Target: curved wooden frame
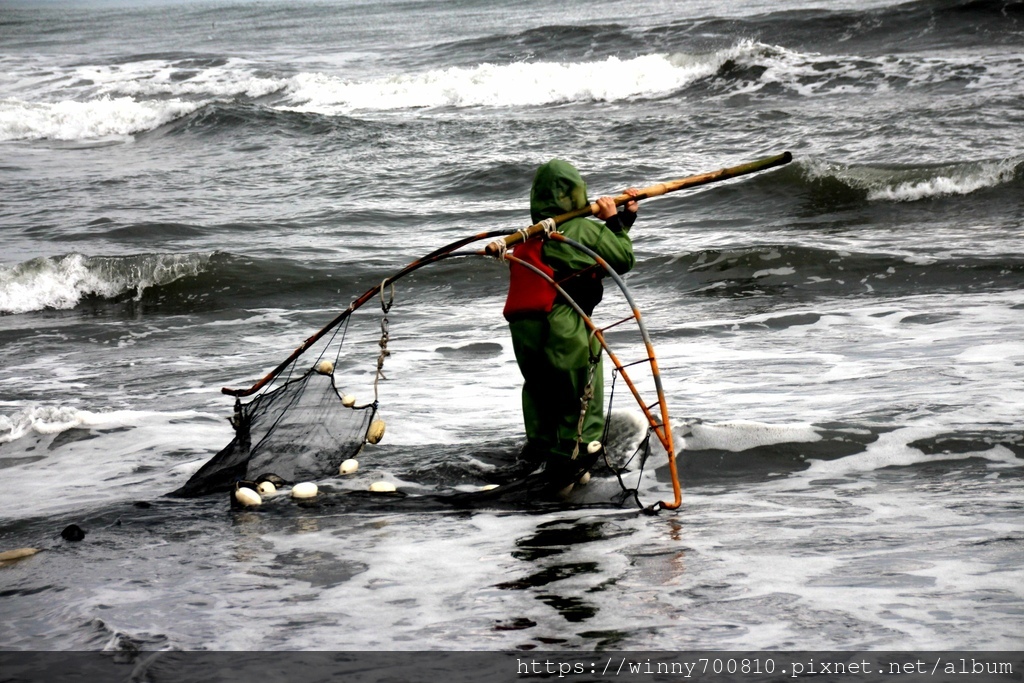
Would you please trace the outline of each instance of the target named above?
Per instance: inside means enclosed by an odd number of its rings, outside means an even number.
[[[580,250],[592,257],[612,278],[629,304],[634,319],[641,333],[648,355],[645,360],[650,363],[658,400],[660,423],[643,399],[624,366],[609,346],[603,334],[604,328],[599,328],[593,321],[551,276],[535,266],[520,259],[509,253],[504,254],[505,259],[528,268],[552,285],[581,318],[619,372],[667,454],[673,489],[674,500],[670,502],[660,501],[648,509],[653,511],[658,508],[677,509],[681,504],[681,486],[678,479],[674,442],[672,438],[669,412],[652,343],[638,307],[625,283],[603,258],[587,247],[554,231],[550,237]]]

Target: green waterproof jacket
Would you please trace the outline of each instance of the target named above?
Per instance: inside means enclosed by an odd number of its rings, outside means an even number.
[[[535,175],[531,192],[531,218],[534,223],[583,207],[589,203],[586,184],[576,168],[567,162],[555,159],[541,166]],[[598,221],[579,217],[563,224],[559,228],[560,232],[594,250],[618,273],[626,273],[636,264],[628,229],[615,230]],[[592,258],[569,245],[552,240],[546,243],[543,250],[543,259],[558,272],[579,272],[596,265]]]

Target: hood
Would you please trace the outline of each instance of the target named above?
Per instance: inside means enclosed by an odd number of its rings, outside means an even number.
[[[576,168],[571,164],[565,161],[554,159],[539,167],[534,177],[531,193],[531,216],[534,223],[580,208],[588,204],[586,183]]]

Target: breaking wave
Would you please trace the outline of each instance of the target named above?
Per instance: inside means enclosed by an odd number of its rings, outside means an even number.
[[[290,94],[292,110],[332,114],[362,109],[379,110],[442,107],[494,107],[539,106],[575,102],[604,101],[608,102],[640,97],[655,97],[669,94],[716,72],[732,51],[702,56],[654,54],[627,59],[612,56],[603,60],[587,62],[520,62],[437,69],[417,74],[397,74],[374,80],[354,82],[331,75],[317,73],[296,75]]]
[[[129,97],[103,97],[85,102],[65,101],[54,103],[34,103],[11,99],[0,101],[0,140],[33,140],[46,139],[68,141],[113,137],[123,137],[154,129],[191,113],[203,106],[202,102],[187,102],[176,99],[159,101],[151,100],[137,101]]]
[[[115,427],[132,423],[137,415],[143,414],[136,411],[127,411],[93,412],[69,406],[56,406],[36,405],[24,409],[10,415],[0,415],[0,444],[12,442],[32,434],[47,436],[57,435],[72,429],[94,427]]]
[[[279,306],[285,309],[293,306],[296,298],[311,299],[330,306],[337,305],[339,297],[357,296],[380,276],[380,264],[352,264],[339,273],[330,265],[323,267],[284,258],[255,259],[222,252],[175,254],[143,254],[123,256],[87,256],[76,253],[47,258],[38,258],[13,266],[0,266],[0,315],[45,310],[69,310],[81,305],[125,304],[172,313],[194,312],[200,309]],[[417,280],[425,286],[447,285],[450,274],[442,264]],[[500,280],[487,283],[492,288],[500,286]]]
[[[1018,157],[1004,159],[923,166],[849,166],[812,159],[802,162],[800,167],[805,181],[812,185],[830,184],[861,195],[869,201],[910,202],[948,196],[967,195],[983,190],[1024,181],[1024,160]]]
[[[346,113],[357,110],[389,110],[414,108],[543,106],[579,102],[612,102],[643,98],[664,98],[684,92],[715,97],[783,93],[800,97],[876,93],[954,83],[965,89],[985,89],[1015,85],[1024,73],[1020,60],[1005,57],[981,64],[971,59],[887,55],[872,57],[805,52],[747,39],[723,49],[700,53],[664,52],[623,59],[613,55],[600,60],[572,62],[518,61],[436,69],[420,73],[401,73],[366,81],[353,81],[331,74],[303,73],[294,78],[288,90],[289,110],[329,114]]]
[[[145,58],[135,62],[72,67],[47,80],[30,70],[11,77],[20,98],[0,100],[0,140],[85,140],[113,136],[130,136],[160,127],[212,105],[231,103],[257,104],[238,124],[250,117],[259,126],[261,112],[297,112],[329,116],[420,109],[537,107],[594,102],[621,102],[641,99],[785,96],[803,98],[851,94],[871,94],[934,86],[1009,93],[1017,92],[1024,81],[1024,64],[1018,59],[997,56],[979,63],[976,59],[889,54],[871,57],[811,52],[745,39],[725,48],[700,52],[662,51],[628,58],[615,55],[580,60],[518,59],[449,66],[418,71],[400,69],[374,77],[352,78],[342,65],[335,71],[272,72],[241,59],[200,60],[175,56]]]
[[[111,257],[90,257],[75,253],[57,257],[33,259],[10,267],[0,265],[0,314],[22,313],[47,309],[73,309],[86,296],[113,298],[127,296],[141,297],[147,288],[165,285],[185,277],[194,276],[205,269],[210,259],[209,254],[147,254]]]

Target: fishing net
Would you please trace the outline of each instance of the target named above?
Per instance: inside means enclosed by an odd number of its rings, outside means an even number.
[[[383,365],[388,356],[389,328],[388,313],[394,303],[394,285],[390,286],[389,297],[385,299],[386,281],[356,301],[326,328],[309,339],[271,373],[249,391],[224,390],[233,395],[247,395],[259,388],[263,390],[246,404],[236,397],[234,416],[230,419],[236,434],[229,444],[206,463],[181,487],[169,495],[179,497],[195,497],[233,489],[241,482],[268,480],[275,484],[316,480],[338,474],[342,463],[355,457],[367,442],[376,443],[383,434],[383,423],[373,422],[378,410],[378,382],[384,378]],[[372,402],[357,406],[354,395],[342,392],[336,382],[335,368],[339,365],[352,313],[374,293],[379,293],[382,313]],[[303,355],[328,329],[333,331],[313,365],[297,378],[294,374]],[[337,348],[334,361],[323,358],[337,338]],[[287,378],[274,389],[272,383],[281,377]]]
[[[184,485],[168,495],[188,498],[245,488],[258,489],[260,481],[271,481],[275,486],[325,480],[340,475],[343,462],[355,458],[367,443],[378,443],[384,424],[379,419],[378,383],[384,378],[383,367],[390,354],[388,314],[394,302],[394,286],[387,280],[366,293],[326,328],[314,336],[250,390],[224,390],[237,397],[231,422],[236,432],[228,445],[197,470]],[[626,463],[613,464],[608,457],[610,414],[617,375],[625,369],[615,367],[602,440],[588,444],[579,440],[602,350],[592,334],[589,376],[580,399],[577,453],[556,468],[552,462],[530,457],[527,448],[493,470],[472,492],[453,490],[437,494],[449,505],[511,502],[517,504],[543,502],[591,470],[615,475],[621,490],[602,499],[620,505],[631,500],[642,508],[636,487],[639,477],[630,487],[621,475],[632,468],[642,474],[649,452],[649,436]],[[373,335],[361,330],[356,345],[341,359],[353,311],[378,294],[381,302],[380,333],[375,354],[369,351]],[[351,386],[374,354],[376,358],[372,402],[357,406]],[[311,367],[307,353],[328,329],[333,330]],[[334,362],[323,357],[337,346]],[[649,365],[649,357],[637,362]],[[631,308],[627,320],[636,315]],[[432,497],[421,493],[418,498]]]
[[[232,422],[236,433],[230,443],[197,471],[184,486],[173,492],[171,496],[192,497],[233,489],[237,481],[256,481],[273,474],[286,482],[314,480],[337,474],[341,463],[357,455],[367,440],[369,430],[377,411],[377,401],[363,406],[349,405],[336,385],[333,372],[326,373],[322,360],[317,367],[245,403],[236,401]]]
[[[287,483],[335,476],[344,461],[355,457],[366,443],[376,443],[383,432],[383,423],[374,420],[378,407],[378,384],[388,352],[388,313],[394,301],[394,282],[419,268],[451,257],[486,256],[522,265],[554,287],[591,330],[591,342],[599,342],[601,348],[591,352],[591,370],[583,392],[575,447],[563,474],[569,483],[589,474],[601,455],[622,488],[621,500],[632,498],[640,507],[637,484],[627,485],[622,476],[631,466],[642,475],[650,453],[651,435],[656,436],[666,455],[674,501],[656,503],[647,510],[677,509],[682,499],[676,468],[675,451],[667,405],[653,348],[637,306],[624,282],[610,265],[592,249],[556,231],[566,221],[593,214],[596,205],[587,205],[559,216],[549,217],[523,230],[502,230],[475,234],[443,246],[414,261],[356,299],[348,308],[299,347],[290,357],[249,389],[224,389],[224,393],[238,397],[248,397],[262,391],[246,403],[236,399],[233,440],[171,495],[189,497],[222,491],[269,476]],[[629,309],[624,316],[609,324],[598,326],[549,273],[514,255],[507,248],[533,238],[553,239],[588,255],[619,288]],[[322,359],[304,371],[297,369],[299,360],[312,345],[333,330],[328,349],[341,329],[347,330],[351,314],[379,294],[383,314],[372,403],[360,406],[338,388],[334,371],[336,364]],[[582,443],[583,426],[589,401],[593,396],[594,373],[603,350],[615,367],[607,408],[610,415],[615,376],[620,376],[639,405],[648,423],[647,436],[625,464],[616,466],[608,460],[608,423],[601,441]],[[745,164],[650,186],[614,197],[614,204],[618,205],[780,166],[793,160],[789,152]],[[604,334],[626,321],[635,324],[646,350],[640,361],[622,363],[610,349]],[[648,370],[652,386],[643,390],[625,371],[636,365]],[[483,250],[458,251],[475,242],[492,239]],[[548,461],[545,472],[563,468]],[[287,377],[274,389],[269,387],[281,377]],[[345,339],[342,333],[338,359]]]
[[[257,491],[262,480],[277,485],[319,481],[339,476],[344,461],[354,459],[366,443],[378,443],[384,424],[378,417],[378,382],[385,378],[382,370],[389,353],[388,313],[394,301],[394,280],[417,268],[446,258],[487,255],[483,251],[459,252],[455,250],[469,242],[508,233],[478,234],[427,255],[357,298],[349,308],[293,352],[291,356],[249,389],[224,389],[224,393],[236,396],[233,419],[234,438],[170,496],[195,497],[232,490],[241,505],[261,505]],[[614,363],[663,443],[671,443],[664,403],[651,348],[636,363],[653,371],[659,401],[649,405],[641,400],[635,383],[625,375],[625,369],[606,345],[602,332],[627,321],[635,321],[647,342],[637,310],[620,278],[609,268],[609,274],[625,293],[626,316],[604,328],[592,327],[590,369],[580,400],[576,445],[571,459],[531,458],[526,448],[488,474],[488,481],[472,484],[460,477],[450,480],[447,492],[437,494],[450,506],[472,499],[472,505],[509,501],[517,502],[560,498],[604,463],[617,480],[621,492],[602,496],[603,503],[633,501],[641,507],[635,482],[628,486],[621,475],[631,468],[642,474],[649,452],[647,439],[625,465],[615,465],[608,461],[607,430],[600,441],[582,442],[582,428],[603,349]],[[343,362],[341,356],[352,313],[379,294],[382,307],[372,401],[359,406],[347,391],[365,369],[373,337],[362,330]],[[327,342],[311,365],[308,352],[325,337]],[[334,362],[323,358],[341,333]],[[559,289],[565,300],[586,316],[565,290]],[[589,248],[552,233],[582,251]],[[660,420],[651,414],[651,407],[662,406]],[[521,263],[507,252],[501,257]],[[421,493],[414,498],[429,497]]]

